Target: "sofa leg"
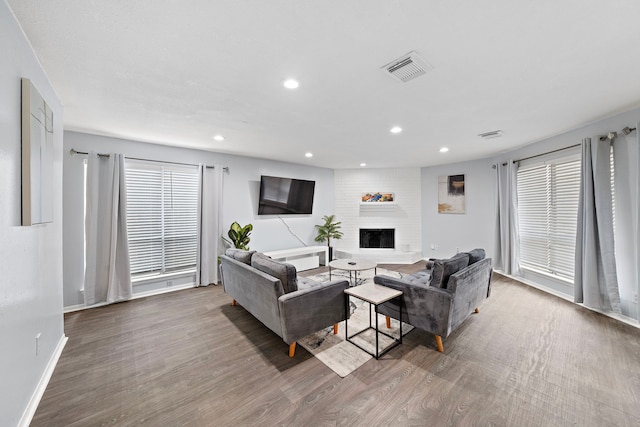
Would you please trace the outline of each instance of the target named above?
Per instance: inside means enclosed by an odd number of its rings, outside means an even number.
[[[237,304],[236,300],[234,299],[233,299],[231,304],[232,306],[236,306]]]
[[[338,323],[335,323],[333,327],[333,332],[334,334],[338,334],[338,332],[339,328]]]
[[[479,313],[479,310],[476,306],[475,311],[475,313]]]
[[[388,316],[386,316],[386,325],[387,329],[390,329],[391,327],[391,318]]]
[[[296,342],[293,342],[289,347],[289,357],[293,358],[295,354],[296,346]]]
[[[435,335],[435,338],[438,351],[442,353],[444,352],[442,341],[442,340],[441,336],[437,335]]]

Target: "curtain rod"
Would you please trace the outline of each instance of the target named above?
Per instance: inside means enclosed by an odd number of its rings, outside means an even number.
[[[164,161],[147,159],[131,157],[124,157],[127,159],[154,162],[172,164],[190,166],[199,166],[191,163],[187,163],[168,161]],[[84,155],[88,155],[89,153],[76,150],[72,148],[70,151],[71,155],[79,154]],[[110,157],[110,154],[101,153],[97,153],[98,156],[103,157]],[[229,167],[224,166],[222,171],[229,172]],[[215,168],[215,166],[204,165],[207,168]]]
[[[531,156],[516,160],[512,161],[515,163],[526,160],[546,155],[565,150],[581,146],[581,144],[576,144],[571,146],[570,146]],[[602,136],[599,139],[602,141],[609,139],[613,140],[617,136],[617,132],[608,132],[608,135]],[[634,128],[624,127],[621,131],[625,136],[638,129]],[[496,169],[496,165],[492,165],[492,169]],[[504,166],[507,162],[501,164]]]
[[[570,146],[558,149],[543,153],[531,156],[530,156],[516,160],[513,161],[513,163],[521,162],[522,161],[531,159],[562,151],[581,146],[581,144],[575,144]]]

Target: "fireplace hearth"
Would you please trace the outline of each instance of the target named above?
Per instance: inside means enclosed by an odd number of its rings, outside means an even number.
[[[366,229],[360,229],[359,240],[360,249],[395,249],[395,229],[371,228]]]

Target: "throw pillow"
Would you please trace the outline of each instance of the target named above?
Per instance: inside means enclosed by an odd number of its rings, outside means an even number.
[[[248,251],[240,249],[230,248],[226,250],[225,255],[236,260],[244,263],[250,265],[252,256],[256,251]]]
[[[284,293],[289,293],[297,290],[297,272],[295,267],[291,264],[279,262],[267,257],[256,254],[251,258],[251,266],[280,280],[282,284]]]
[[[465,253],[460,253],[447,260],[435,260],[431,275],[431,279],[430,286],[446,289],[449,277],[453,274],[469,265],[469,256]]]
[[[473,264],[479,261],[480,261],[486,257],[485,250],[483,249],[477,248],[470,251],[466,253],[469,255],[469,265]]]

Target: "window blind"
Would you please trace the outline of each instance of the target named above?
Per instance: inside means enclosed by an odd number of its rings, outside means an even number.
[[[197,169],[193,167],[184,167],[126,161],[128,238],[130,254],[131,272],[133,277],[156,274],[161,274],[194,269],[196,262],[197,239],[198,181]]]
[[[580,182],[580,158],[573,157],[553,160],[531,165],[520,166],[517,175],[518,207],[520,239],[520,263],[523,268],[528,268],[573,281],[577,216]]]

